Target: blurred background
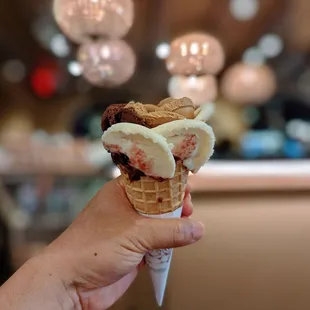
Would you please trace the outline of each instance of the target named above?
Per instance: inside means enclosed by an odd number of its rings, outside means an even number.
[[[109,0],[57,0],[13,0],[0,2],[0,283],[4,281],[23,263],[61,233],[102,185],[119,174],[101,144],[101,115],[110,104],[134,101],[157,103],[166,97],[191,97],[196,105],[208,104],[210,108],[209,124],[213,127],[217,139],[214,157],[196,176],[190,175],[197,217],[210,227],[208,239],[190,249],[176,251],[167,291],[164,309],[308,309],[309,303],[306,297],[310,287],[309,249],[310,160],[310,1],[306,0]],[[155,309],[155,303],[148,278],[144,274],[114,309]],[[188,286],[192,297],[187,297]]]

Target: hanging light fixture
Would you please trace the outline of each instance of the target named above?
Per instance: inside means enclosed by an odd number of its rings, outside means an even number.
[[[63,32],[69,38],[80,45],[77,56],[82,72],[75,70],[77,66],[69,67],[73,74],[82,74],[85,79],[93,85],[103,87],[113,87],[121,85],[131,78],[134,73],[136,64],[136,58],[132,49],[126,42],[121,40],[128,32],[133,25],[134,15],[134,5],[132,0],[54,0],[53,10],[56,21]]]
[[[170,96],[174,98],[178,98],[187,97],[193,101],[195,105],[200,105],[204,103],[212,102],[216,99],[217,95],[217,82],[214,76],[210,75],[198,76],[200,77],[194,76],[187,77],[185,76],[176,75],[171,77],[168,83],[168,91]]]
[[[91,41],[82,45],[79,50],[77,57],[83,71],[83,75],[91,84],[102,87],[113,87],[121,85],[130,79],[135,72],[136,58],[134,53],[130,46],[123,40],[103,40]]]
[[[224,50],[219,40],[210,34],[198,32],[194,32],[183,35],[177,38],[170,43],[169,54],[165,58],[166,68],[172,75],[168,83],[168,92],[171,97],[175,98],[188,97],[198,106],[207,103],[210,105],[210,118],[216,109],[213,101],[217,98],[218,92],[217,80],[215,76],[221,71],[224,66],[225,60],[225,55]]]
[[[87,41],[94,36],[98,37],[121,38],[125,36],[133,25],[134,15],[134,5],[132,0],[115,0],[111,1],[103,0],[54,0],[53,12],[57,23],[66,36],[76,43],[80,44]]]
[[[273,96],[276,90],[277,84],[275,75],[272,69],[266,65],[261,65],[249,64],[240,62],[229,68],[224,75],[221,84],[221,90],[225,98],[230,102],[243,105],[252,104],[263,104]]]
[[[217,75],[224,65],[224,51],[219,41],[214,37],[208,34],[200,33],[190,33],[175,39],[171,44],[170,53],[166,60],[166,67],[169,72],[174,75],[184,75],[188,76],[193,75],[203,75],[208,74]]]

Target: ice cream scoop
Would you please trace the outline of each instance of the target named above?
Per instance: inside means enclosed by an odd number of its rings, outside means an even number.
[[[158,105],[148,104],[144,104],[137,102],[130,102],[127,104],[113,104],[109,106],[103,114],[101,123],[103,132],[115,124],[120,123],[131,123],[141,125],[148,128],[153,128],[162,124],[176,120],[189,119],[195,119],[197,111],[193,103],[190,99],[185,97],[180,99],[168,98],[161,101]]]
[[[139,112],[139,106],[134,106],[136,107],[126,104],[112,104],[107,108],[102,117],[101,125],[103,132],[107,130],[107,129],[115,124],[122,123],[129,123],[138,124],[143,126],[148,127],[148,126]]]
[[[177,120],[185,120],[185,117],[182,115],[174,112],[162,111],[155,111],[157,112],[152,112],[144,115],[144,120],[147,125],[151,128],[154,128],[160,125]]]
[[[177,113],[183,116],[188,119],[194,119],[195,115],[194,116],[195,108],[193,102],[188,98],[185,97],[180,99],[168,98],[162,101],[158,104],[158,106],[160,110],[172,112]]]
[[[127,123],[120,123],[112,126],[102,135],[102,141],[105,149],[112,153],[125,154],[129,159],[129,164],[140,171],[149,176],[161,178],[170,178],[174,176],[176,164],[171,149],[172,145],[169,145],[164,137],[151,130],[140,125]]]
[[[198,109],[195,110],[195,120],[205,122],[207,122],[213,114],[215,110],[215,106],[214,103],[210,102],[211,103],[206,103],[201,105]]]
[[[157,105],[149,104],[144,104],[144,106],[148,113],[149,112],[155,112],[159,110],[159,107]]]
[[[166,138],[168,143],[173,145],[172,152],[174,156],[181,159],[185,167],[192,172],[195,173],[209,160],[213,153],[215,141],[215,137],[212,129],[210,126],[203,122],[195,120],[180,120],[178,121],[170,122],[154,128],[153,131]]]
[[[199,170],[212,155],[215,141],[213,132],[210,126],[203,122],[195,120],[177,120],[149,129],[139,125],[122,123],[114,125],[106,131],[102,137],[104,147],[111,153],[125,154],[129,159],[129,165],[141,171],[146,175],[154,177],[167,178],[171,178],[175,172],[175,162],[174,157],[182,160],[184,166],[195,174]]]
[[[117,136],[113,143],[106,147],[112,154],[112,158],[114,163],[123,167],[131,180],[138,180],[144,175],[155,176],[165,178],[161,172],[156,171],[151,173],[147,170],[148,164],[144,167],[138,166],[136,160],[137,154],[124,149],[124,145],[120,144],[125,141],[124,137],[127,133],[127,128],[134,130],[142,135],[147,133],[151,137],[156,138],[148,129],[153,129],[153,133],[157,133],[162,137],[166,138],[168,143],[172,143],[173,150],[172,155],[176,158],[181,159],[186,168],[193,172],[197,172],[205,162],[209,159],[212,154],[215,139],[211,127],[205,124],[213,112],[214,106],[210,103],[204,104],[194,110],[193,102],[188,98],[177,99],[167,98],[156,105],[131,102],[125,104],[111,105],[104,114],[102,124],[102,128],[104,132],[112,126],[122,137]],[[143,151],[146,158],[152,158],[153,155],[158,154],[155,144],[153,149],[148,142],[147,150],[142,144],[137,143],[139,151]],[[190,111],[190,118],[194,114],[195,120],[187,119],[180,111],[184,111],[184,109],[188,109],[185,114]],[[134,142],[133,136],[127,136],[127,140]],[[118,126],[123,123],[125,126]],[[144,137],[144,141],[149,141]]]
[[[126,107],[126,104],[111,104],[105,111],[102,116],[101,122],[101,126],[103,131],[107,130],[108,128],[114,124],[121,122],[122,118],[122,110],[125,105]]]

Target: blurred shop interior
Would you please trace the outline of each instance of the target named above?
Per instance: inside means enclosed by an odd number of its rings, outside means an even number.
[[[310,163],[310,0],[108,0],[61,0],[56,10],[52,0],[12,0],[0,2],[0,230],[0,283],[65,229],[102,185],[118,175],[118,171],[101,145],[101,115],[111,103],[126,103],[132,100],[144,103],[157,103],[167,97],[190,97],[197,105],[210,103],[210,123],[217,138],[214,156],[198,174],[190,177],[196,209],[195,216],[205,222],[210,234],[202,244],[176,252],[167,291],[165,309],[208,309],[222,310],[231,309],[309,309],[305,303],[310,285],[309,251],[305,246],[310,238],[310,211]],[[155,309],[151,288],[145,288],[144,299],[137,300],[140,290],[139,282],[114,309]],[[182,300],[185,290],[175,278],[188,264],[195,265],[193,272],[185,272],[182,279],[195,288],[196,278],[208,282],[204,289],[190,291],[195,297]],[[185,57],[189,53],[197,60],[204,43],[210,48],[208,67],[192,70]],[[86,38],[85,33],[92,30],[92,35]],[[286,244],[281,235],[291,242]],[[299,255],[287,256],[292,251]]]

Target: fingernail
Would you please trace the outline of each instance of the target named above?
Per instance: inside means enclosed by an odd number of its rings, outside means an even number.
[[[204,232],[204,224],[201,222],[194,222],[193,224],[192,231],[192,235],[193,241],[198,241],[203,236]]]

